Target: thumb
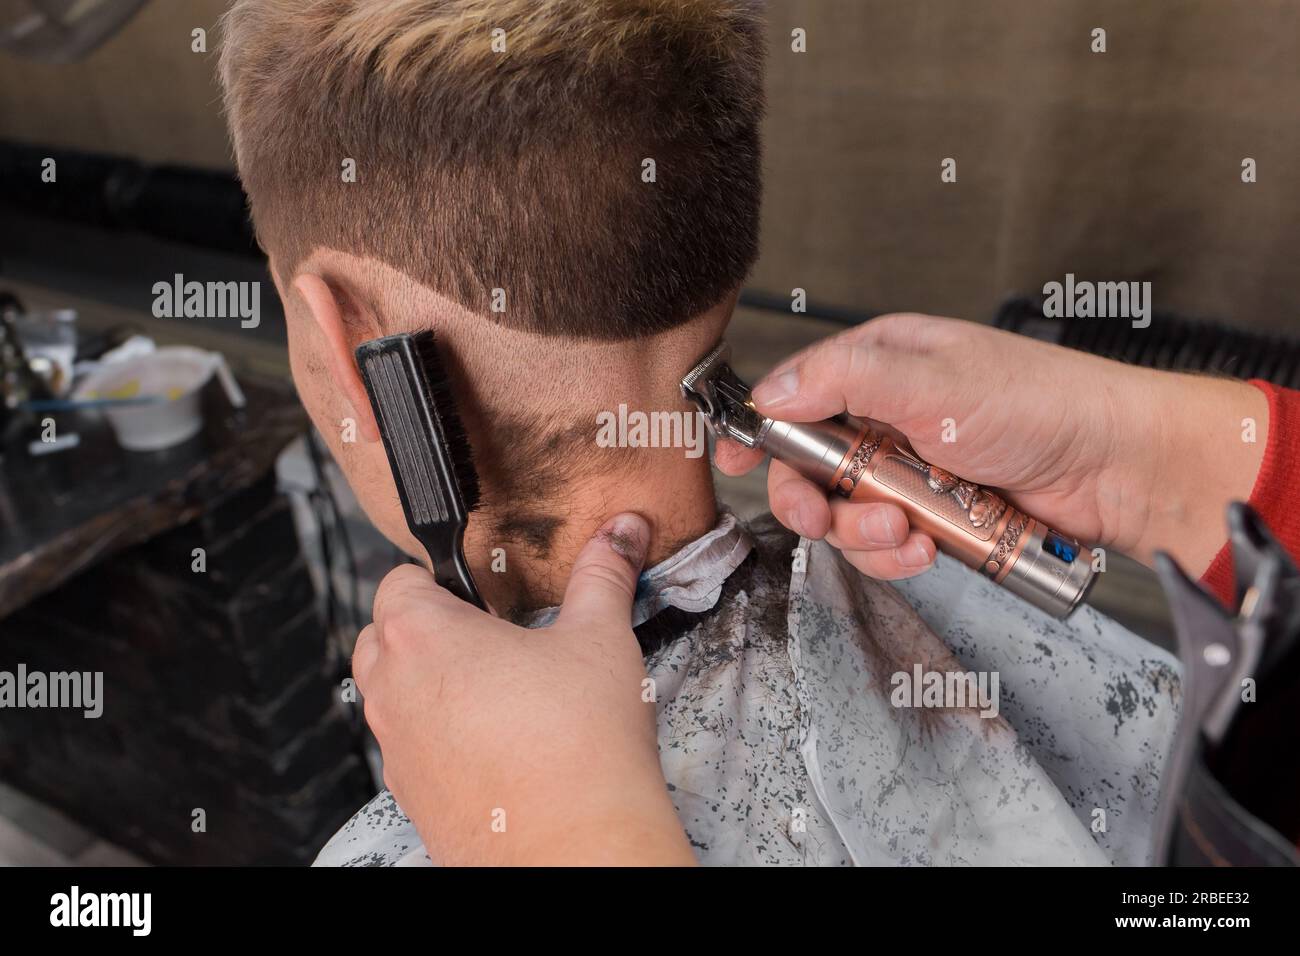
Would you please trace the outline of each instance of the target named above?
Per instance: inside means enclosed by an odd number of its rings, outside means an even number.
[[[557,623],[581,621],[607,623],[630,627],[631,612],[640,573],[649,541],[649,526],[643,518],[634,513],[623,513],[613,517],[604,524],[578,554],[570,577]]]

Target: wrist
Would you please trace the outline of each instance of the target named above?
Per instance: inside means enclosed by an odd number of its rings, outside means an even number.
[[[527,826],[511,852],[511,863],[522,865],[687,865],[696,862],[667,791],[656,748],[651,756],[617,760],[617,766],[592,767],[591,763],[555,778],[560,786],[547,794],[539,790],[528,808]]]
[[[610,807],[588,807],[571,823],[557,827],[540,828],[526,840],[522,840],[506,862],[512,865],[587,866],[690,866],[697,862],[674,810],[665,796],[663,801],[629,800]]]
[[[1151,410],[1155,413],[1150,441],[1153,466],[1145,522],[1131,555],[1149,566],[1157,549],[1169,552],[1191,577],[1198,577],[1206,570],[1226,539],[1225,510],[1229,501],[1249,499],[1261,466],[1268,437],[1269,411],[1267,398],[1258,388],[1240,381],[1182,374],[1162,374]]]
[[[436,860],[442,864],[478,866],[692,865],[696,862],[669,796],[656,756],[651,768],[643,761],[614,768],[589,764],[579,770],[556,770],[530,780],[516,780],[500,789],[513,795],[506,805],[491,808],[491,819],[484,813],[476,814],[474,820],[461,820],[456,832],[426,832],[420,828],[422,838]]]

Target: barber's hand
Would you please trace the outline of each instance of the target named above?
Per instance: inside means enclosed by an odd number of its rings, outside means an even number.
[[[658,756],[654,706],[642,686],[647,677],[629,616],[649,536],[645,520],[627,513],[611,519],[578,555],[557,622],[545,629],[527,631],[453,598],[424,569],[409,565],[397,568],[383,580],[374,603],[374,622],[359,635],[352,668],[364,700],[366,717],[383,750],[386,783],[416,826],[435,863],[448,864],[690,864],[695,861],[669,799]]]
[[[887,423],[905,435],[919,456],[970,481],[1004,490],[1016,506],[1089,544],[1110,547],[1150,564],[1154,549],[1167,549],[1192,573],[1204,571],[1225,539],[1224,508],[1229,499],[1248,499],[1265,449],[1268,409],[1264,394],[1241,382],[1138,368],[965,321],[903,314],[882,317],[812,346],[780,365],[753,389],[754,403],[763,414],[786,421],[815,421],[843,412]],[[932,563],[936,547],[928,535],[910,529],[903,511],[895,505],[853,503],[827,495],[786,466],[773,460],[767,481],[773,515],[798,534],[826,539],[867,575],[891,580],[919,573]],[[723,472],[740,475],[762,461],[762,454],[720,441],[715,462]],[[1242,438],[1245,418],[1256,421],[1256,442]]]

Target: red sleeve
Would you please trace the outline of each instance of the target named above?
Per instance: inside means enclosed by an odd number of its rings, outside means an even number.
[[[1250,383],[1265,393],[1269,404],[1268,436],[1264,457],[1248,502],[1282,546],[1300,563],[1300,508],[1295,507],[1300,495],[1300,392],[1283,388],[1254,378]],[[1235,587],[1230,545],[1224,544],[1201,579],[1202,584],[1227,604],[1232,603]]]

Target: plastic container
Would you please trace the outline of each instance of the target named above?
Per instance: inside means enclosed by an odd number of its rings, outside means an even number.
[[[71,391],[77,339],[76,324],[76,310],[62,309],[52,311],[18,314],[15,319],[15,327],[27,357],[55,396],[64,397]]]
[[[246,401],[221,354],[183,346],[167,346],[148,354],[101,366],[87,375],[76,387],[73,398],[87,401],[124,400],[124,405],[104,405],[103,409],[121,447],[135,451],[153,451],[173,446],[189,439],[201,430],[203,423],[199,393],[213,375],[217,375],[232,406],[243,407]]]

